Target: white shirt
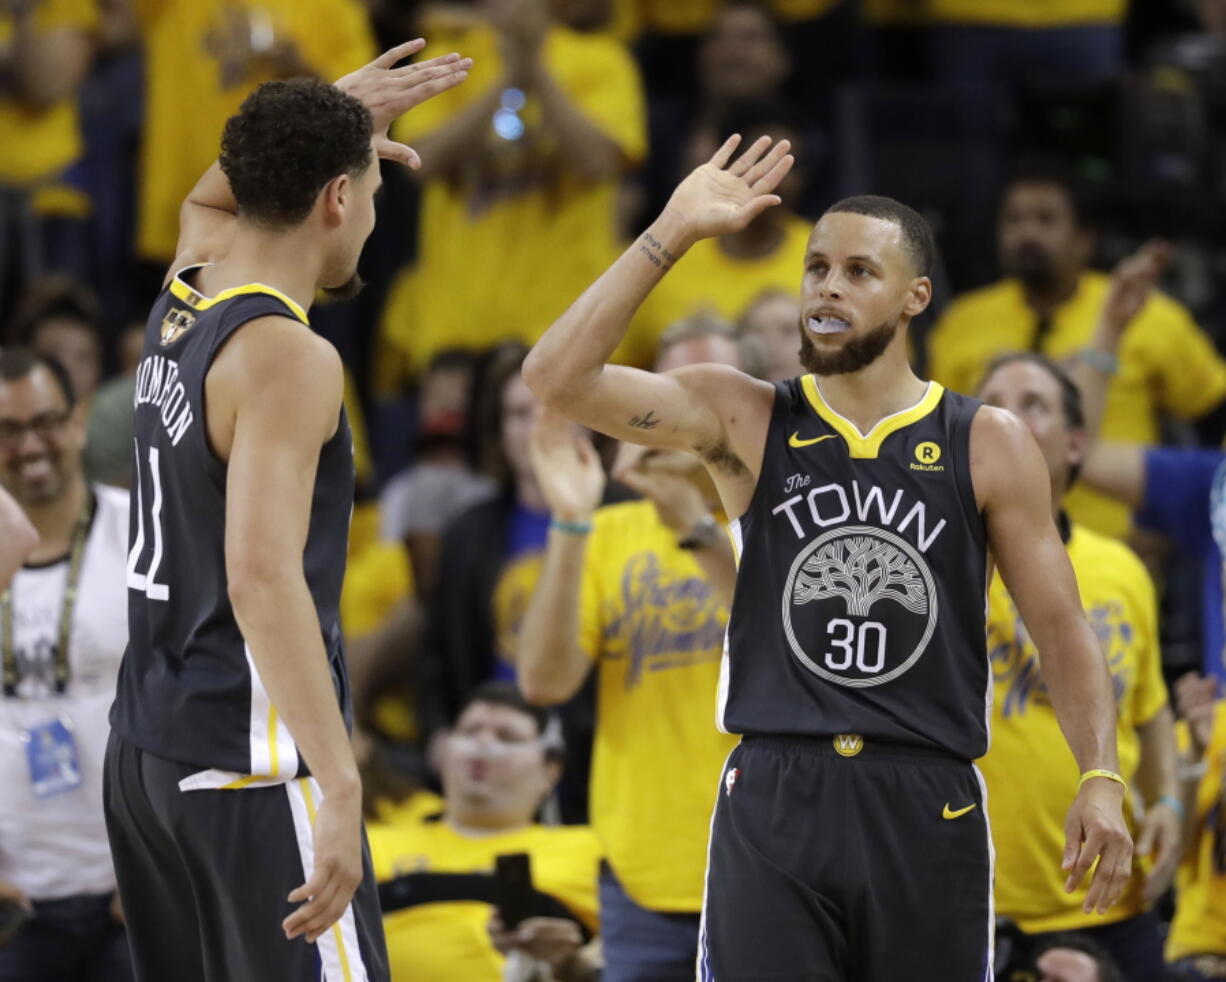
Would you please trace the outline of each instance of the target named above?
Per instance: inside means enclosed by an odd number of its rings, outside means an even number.
[[[108,713],[114,698],[118,668],[127,642],[127,602],[126,573],[129,509],[127,491],[96,485],[97,508],[85,546],[69,644],[70,677],[65,695],[54,694],[53,653],[58,642],[63,595],[69,560],[19,569],[12,584],[14,643],[21,677],[15,698],[0,696],[0,879],[14,884],[33,899],[46,900],[113,891],[115,883],[102,809],[103,762],[109,731]],[[59,719],[73,731],[82,782],[80,786],[43,799],[34,796],[22,732]]]

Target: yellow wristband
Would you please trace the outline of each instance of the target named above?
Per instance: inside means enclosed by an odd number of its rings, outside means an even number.
[[[1078,791],[1089,780],[1095,778],[1104,778],[1115,782],[1127,789],[1126,781],[1117,773],[1103,769],[1092,769],[1082,774],[1078,784]]]

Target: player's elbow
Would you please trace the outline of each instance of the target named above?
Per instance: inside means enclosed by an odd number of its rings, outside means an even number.
[[[547,352],[538,343],[529,353],[522,364],[521,375],[523,381],[541,403],[551,409],[562,409],[567,399],[567,387],[563,382],[563,376],[559,366],[553,363]]]
[[[255,549],[241,549],[226,557],[227,592],[232,608],[237,612],[263,607],[267,605],[279,606],[281,602],[278,598],[292,587],[291,565],[268,553]]]

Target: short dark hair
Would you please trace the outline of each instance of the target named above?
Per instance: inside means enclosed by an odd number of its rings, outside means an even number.
[[[514,683],[502,680],[492,680],[477,686],[463,703],[457,717],[457,721],[474,704],[489,704],[510,708],[530,717],[535,723],[537,735],[545,741],[545,756],[547,760],[559,762],[564,758],[564,750],[559,721],[555,714],[546,708],[529,703]]]
[[[1094,223],[1092,202],[1086,183],[1069,164],[1056,158],[1047,156],[1029,156],[1019,161],[1009,172],[1000,194],[1001,205],[1014,187],[1024,184],[1035,184],[1055,187],[1063,192],[1072,210],[1075,223],[1080,228],[1091,228]]]
[[[1037,945],[1033,953],[1033,959],[1036,963],[1043,954],[1056,949],[1068,949],[1088,955],[1096,962],[1099,970],[1099,982],[1124,982],[1124,977],[1106,948],[1090,937],[1080,933],[1068,932],[1051,937]]]
[[[371,113],[360,101],[315,78],[265,82],[245,99],[238,113],[228,119],[222,136],[220,165],[230,183],[240,216],[271,228],[286,228],[301,224],[309,215],[321,190],[333,179],[343,174],[358,175],[372,164],[371,142],[373,125]]]
[[[30,345],[40,326],[47,320],[64,319],[78,322],[95,337],[100,348],[102,343],[103,323],[102,303],[96,293],[87,285],[68,276],[55,274],[36,281],[22,296],[13,315],[8,335],[11,341],[21,345]]]
[[[68,409],[72,410],[76,404],[76,396],[69,373],[58,359],[38,352],[31,348],[21,346],[6,348],[0,351],[0,380],[15,381],[26,377],[39,367],[45,368],[53,377],[63,393]]]
[[[932,229],[927,220],[913,209],[889,197],[873,195],[858,195],[841,200],[827,208],[824,214],[841,213],[852,213],[886,220],[898,225],[902,231],[905,247],[912,257],[917,273],[921,276],[929,276],[935,263],[936,247]]]
[[[997,357],[988,365],[977,390],[982,391],[991,377],[999,370],[1013,363],[1033,364],[1044,370],[1056,380],[1060,389],[1063,412],[1068,429],[1084,429],[1086,425],[1084,409],[1081,393],[1076,384],[1066,370],[1051,358],[1039,352],[1027,351],[1018,351],[1004,354]]]

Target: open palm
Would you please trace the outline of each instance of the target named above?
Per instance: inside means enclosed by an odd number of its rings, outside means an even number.
[[[420,38],[390,49],[368,64],[338,80],[334,85],[361,102],[372,112],[375,150],[380,158],[393,160],[414,168],[420,167],[420,159],[416,151],[404,144],[393,142],[388,135],[389,127],[397,118],[428,99],[460,84],[467,76],[472,60],[453,53],[396,69],[397,63],[421,50],[426,42]]]
[[[695,238],[714,237],[738,231],[768,208],[779,204],[781,199],[773,192],[792,167],[794,161],[787,139],[774,143],[769,136],[762,136],[733,161],[732,156],[742,140],[739,134],[733,134],[716,152],[709,161],[691,172],[675,190],[666,208],[680,219]]]

